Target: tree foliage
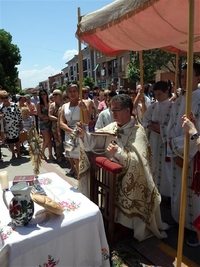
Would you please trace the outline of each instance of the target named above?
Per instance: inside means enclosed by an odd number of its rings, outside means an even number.
[[[94,80],[92,79],[94,78],[91,78],[87,76],[87,78],[86,76],[83,80],[83,86],[89,86],[91,90],[92,90],[95,84]]]
[[[18,83],[18,71],[16,66],[20,64],[21,60],[20,50],[19,49],[16,45],[12,44],[12,38],[11,34],[2,29],[0,29],[0,85],[2,85],[4,89],[8,91],[12,94],[17,92],[19,90]]]
[[[57,89],[61,90],[63,92],[66,90],[67,86],[67,84],[64,84],[56,88]]]
[[[176,59],[174,54],[171,54],[159,49],[154,49],[150,50],[147,50],[143,51],[143,68],[144,76],[143,78],[145,82],[147,82],[155,79],[155,75],[156,71],[161,69],[161,68],[165,67],[170,71],[174,73],[175,65],[175,61]],[[127,77],[130,82],[138,82],[140,79],[140,64],[139,53],[137,52],[131,52],[131,60],[128,65],[127,68]],[[168,63],[171,62],[173,67],[172,69],[169,68]]]
[[[168,53],[162,50],[158,49],[151,49],[153,50],[149,50],[143,51],[143,62],[144,82],[147,82],[155,79],[155,74],[156,72],[164,67],[170,72],[175,73],[176,65],[176,55],[174,54]],[[130,83],[131,82],[136,82],[140,81],[140,64],[139,53],[137,52],[130,52],[131,57],[131,61],[128,63],[127,68],[127,77]],[[181,72],[182,66],[184,62],[187,62],[187,58],[186,55],[181,55],[179,56],[178,67],[178,73],[181,74]],[[194,62],[200,59],[200,54],[195,54],[194,57]],[[180,79],[179,80],[179,86],[181,86]],[[181,76],[180,74],[179,77]]]
[[[149,50],[143,51],[143,61],[144,81],[147,82],[155,79],[155,75],[156,71],[160,69],[164,66],[165,67],[170,71],[174,73],[175,65],[175,55],[171,54],[159,49],[151,49],[153,50]],[[130,82],[136,82],[140,80],[140,70],[139,53],[137,52],[131,52],[131,60],[128,65],[127,68],[127,77]],[[171,62],[173,67],[172,69],[169,68],[168,63],[169,62]]]

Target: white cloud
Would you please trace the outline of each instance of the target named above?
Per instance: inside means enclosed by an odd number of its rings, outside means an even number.
[[[60,68],[59,70],[57,70],[50,66],[49,66],[40,70],[38,69],[27,70],[21,71],[19,69],[19,77],[21,80],[22,85],[22,89],[28,88],[29,87],[33,87],[33,88],[39,85],[39,81],[40,82],[47,80],[49,76],[51,76],[59,73],[61,72]]]
[[[22,69],[22,65],[19,65],[18,68],[19,73],[19,77],[21,80],[22,85],[22,89],[28,88],[30,87],[34,88],[40,84],[38,83],[48,79],[48,77],[56,74],[61,73],[61,69],[57,70],[54,68],[50,66],[46,67],[42,69],[39,69],[37,64],[35,64],[34,67],[34,69],[28,70],[20,70]],[[64,54],[62,60],[66,63],[76,55],[78,54],[78,51],[75,49],[71,49],[73,50],[67,50]]]
[[[63,59],[65,62],[65,63],[72,59],[74,56],[78,54],[78,51],[75,49],[71,49],[73,50],[68,50],[64,53],[63,58]]]

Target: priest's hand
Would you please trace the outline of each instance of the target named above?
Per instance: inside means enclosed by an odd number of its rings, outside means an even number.
[[[107,154],[108,153],[110,157],[114,157],[117,151],[119,146],[118,145],[115,141],[111,141],[108,146],[106,150],[107,150]]]

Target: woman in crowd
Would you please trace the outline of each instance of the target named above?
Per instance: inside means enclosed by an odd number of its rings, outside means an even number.
[[[110,92],[110,90],[106,89],[104,91],[104,96],[103,94],[104,98],[99,104],[98,109],[98,113],[99,113],[103,110],[108,108],[107,104],[106,103],[107,98],[108,100],[108,95]]]
[[[34,122],[36,125],[35,120],[35,116],[37,113],[36,107],[34,103],[30,101],[32,100],[31,99],[30,95],[26,94],[25,97],[26,101],[25,104],[29,109],[30,113],[29,116],[31,116],[33,121],[34,121]]]
[[[51,103],[49,107],[49,118],[52,122],[52,131],[56,148],[56,157],[58,162],[61,162],[62,160],[62,144],[58,136],[58,128],[57,130],[58,122],[58,112],[60,107],[62,106],[63,102],[62,93],[60,90],[56,89],[53,92],[54,102]]]
[[[65,141],[69,141],[71,137],[70,136],[70,135],[73,131],[75,127],[77,122],[81,120],[80,114],[82,111],[83,117],[83,122],[87,124],[88,124],[90,120],[89,115],[89,111],[85,103],[79,99],[79,93],[78,86],[75,84],[71,84],[67,89],[67,94],[70,100],[69,102],[64,104],[61,109],[60,118],[60,128],[65,131]],[[79,144],[77,144],[77,147],[72,151],[68,153],[71,166],[71,169],[69,173],[71,175],[77,176],[79,172]],[[78,142],[78,137],[76,141]]]
[[[20,110],[22,109],[20,108],[27,106],[25,102],[26,102],[26,100],[25,96],[21,96],[23,95],[19,96],[19,98],[17,104]]]
[[[45,155],[45,150],[47,146],[49,154],[49,159],[52,160],[54,160],[54,158],[52,154],[52,139],[51,122],[48,115],[49,107],[49,100],[47,92],[45,89],[41,89],[39,93],[39,102],[38,102],[36,107],[37,109],[37,113],[39,118],[40,124],[39,123],[40,133],[41,133],[43,137],[42,154],[42,159],[46,160],[47,158]]]
[[[99,96],[99,91],[98,90],[94,90],[93,93],[93,100],[92,101],[94,105],[93,105],[95,109],[94,112],[94,116],[95,122],[98,116],[98,107],[100,103],[99,97],[100,95]]]
[[[4,126],[4,130],[6,141],[12,153],[12,159],[16,158],[15,154],[15,150],[14,146],[16,146],[17,156],[19,158],[21,158],[20,149],[19,132],[23,129],[22,116],[19,108],[17,104],[14,103],[9,101],[9,95],[7,91],[1,91],[1,98],[2,104],[0,109],[0,113],[4,114],[3,115]]]

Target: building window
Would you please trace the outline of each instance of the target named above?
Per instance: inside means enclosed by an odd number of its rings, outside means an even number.
[[[70,75],[73,76],[73,66],[71,66],[70,69]]]
[[[101,76],[105,76],[106,74],[105,68],[101,70]]]
[[[122,73],[125,69],[124,68],[124,57],[120,57],[120,70]]]
[[[97,52],[96,56],[98,57],[96,58],[100,58],[104,55],[100,52]]]
[[[90,59],[88,59],[88,68],[90,71]]]
[[[83,71],[87,71],[87,59],[84,59],[83,62]]]
[[[111,76],[112,74],[112,62],[110,62],[112,61],[108,62],[108,75]]]
[[[117,73],[117,60],[115,60],[117,59],[113,60],[113,70],[114,76],[115,76],[119,75]]]

